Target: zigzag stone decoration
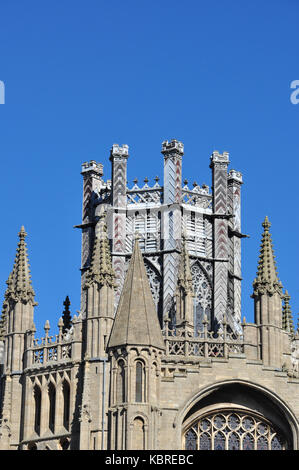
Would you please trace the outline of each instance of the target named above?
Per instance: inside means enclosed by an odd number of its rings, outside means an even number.
[[[180,249],[181,231],[181,217],[180,208],[182,193],[182,158],[184,151],[183,144],[173,139],[171,142],[165,141],[162,144],[162,153],[164,156],[164,198],[163,202],[167,205],[162,213],[163,238],[165,250],[171,250]],[[163,262],[163,272],[164,276],[163,283],[163,314],[166,319],[169,315],[173,318],[174,302],[174,297],[177,281],[177,275],[179,259],[179,253],[174,252],[164,253]]]
[[[176,140],[162,142],[162,152],[164,159],[164,183],[160,185],[156,176],[154,185],[148,185],[148,178],[144,178],[144,184],[139,185],[136,179],[131,189],[127,187],[127,172],[128,146],[113,145],[110,154],[112,169],[111,181],[102,181],[102,166],[93,161],[83,164],[82,174],[84,179],[83,193],[82,226],[82,281],[90,262],[94,235],[94,227],[99,217],[105,213],[111,247],[113,267],[116,276],[115,283],[117,287],[115,298],[115,308],[117,307],[126,272],[126,258],[132,253],[134,234],[139,231],[140,236],[139,245],[144,254],[155,264],[154,259],[160,259],[156,267],[161,277],[150,274],[151,288],[155,284],[154,298],[159,304],[159,316],[162,325],[162,318],[170,317],[175,320],[177,278],[180,258],[182,232],[185,234],[189,253],[193,262],[198,261],[203,266],[207,263],[212,292],[212,317],[219,323],[225,313],[230,326],[235,331],[239,330],[241,311],[241,252],[240,247],[241,237],[236,235],[241,230],[240,215],[240,174],[233,170],[227,175],[228,153],[213,152],[211,163],[213,181],[211,189],[205,184],[199,186],[195,181],[191,190],[186,179],[182,186],[182,159],[184,152],[183,144]],[[81,312],[83,316],[85,308],[83,294]],[[158,286],[160,282],[161,294],[158,302]],[[230,213],[234,218],[227,217]]]
[[[85,295],[83,295],[83,287],[85,284],[85,273],[90,263],[94,237],[94,228],[92,225],[94,221],[94,203],[103,174],[103,165],[93,161],[83,163],[81,173],[83,177],[83,192],[82,215],[82,232],[81,265],[81,310],[83,317],[85,310]]]
[[[228,233],[227,220],[223,216],[227,215],[227,169],[229,162],[228,153],[219,154],[216,150],[211,157],[211,162],[213,185],[214,190],[213,199],[213,207],[215,216],[214,221],[214,256],[216,260],[214,264],[214,294],[213,298],[214,316],[215,325],[217,325],[227,313],[228,274],[227,260],[228,256]]]
[[[114,144],[112,147],[110,155],[110,160],[112,163],[112,183],[111,187],[112,193],[112,250],[114,254],[113,259],[113,266],[115,273],[115,282],[117,287],[115,294],[115,307],[116,309],[124,282],[125,272],[125,257],[115,255],[115,253],[125,254],[126,248],[126,217],[127,197],[126,190],[127,172],[128,146],[126,145],[121,146]]]

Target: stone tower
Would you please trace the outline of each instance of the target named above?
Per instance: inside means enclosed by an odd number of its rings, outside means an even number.
[[[150,184],[146,176],[144,183],[127,186],[128,146],[114,144],[110,152],[111,179],[105,180],[103,165],[93,160],[82,165],[83,187],[82,222],[75,227],[82,229],[81,262],[81,303],[78,315],[69,315],[70,298],[66,297],[64,315],[57,319],[57,330],[53,332],[47,319],[42,338],[37,338],[34,317],[35,295],[31,283],[24,228],[20,229],[18,247],[12,271],[8,278],[0,323],[0,449],[49,450],[53,449],[124,450],[262,450],[299,449],[299,334],[294,328],[289,295],[278,278],[269,220],[265,217],[257,273],[253,283],[254,322],[241,321],[241,241],[245,236],[241,231],[241,188],[243,181],[241,173],[229,167],[229,154],[214,151],[210,159],[212,187],[194,182],[192,188],[183,177],[183,161],[188,158],[180,141],[172,140],[162,142],[164,180]]]

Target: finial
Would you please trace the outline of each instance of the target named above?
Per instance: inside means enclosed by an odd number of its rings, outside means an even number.
[[[158,183],[160,178],[157,176],[155,178],[156,183]]]
[[[50,327],[49,320],[46,320],[44,328],[46,335],[47,335],[50,329]]]
[[[149,180],[148,179],[146,176],[144,179],[144,183],[146,183],[147,184]]]
[[[18,235],[20,239],[24,239],[27,235],[27,234],[23,225],[22,224],[20,231]]]
[[[269,221],[268,216],[266,216],[263,223],[262,224],[263,228],[264,226],[265,231],[269,231],[270,227],[271,227],[271,223]]]

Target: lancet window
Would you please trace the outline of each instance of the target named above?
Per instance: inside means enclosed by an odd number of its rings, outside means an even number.
[[[135,398],[136,402],[144,402],[145,400],[145,366],[143,362],[139,360],[137,360],[135,364],[136,379],[135,386]]]
[[[283,450],[287,448],[286,441],[281,433],[270,423],[260,416],[248,414],[240,411],[222,410],[224,411],[210,413],[202,417],[192,424],[184,433],[184,448],[187,450]]]
[[[42,394],[41,396],[41,391],[40,387],[36,384],[34,387],[34,400],[35,408],[34,425],[34,429],[37,434],[40,434],[41,414],[41,400]]]
[[[193,287],[195,295],[195,305],[194,314],[195,316],[194,321],[195,327],[195,331],[201,330],[202,324],[203,316],[206,315],[209,321],[211,317],[212,299],[212,288],[208,277],[205,271],[201,265],[197,261],[191,268],[192,277],[193,281]]]
[[[48,389],[49,405],[49,427],[52,432],[54,432],[55,424],[55,417],[56,397],[56,390],[55,385],[51,382],[50,381]]]
[[[70,413],[70,386],[67,380],[64,380],[62,388],[63,392],[63,422],[64,426],[67,430],[69,429]]]

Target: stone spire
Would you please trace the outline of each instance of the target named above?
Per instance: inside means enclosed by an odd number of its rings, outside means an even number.
[[[6,330],[7,311],[8,309],[8,302],[5,300],[3,304],[2,310],[2,314],[0,320],[0,341],[3,341],[4,339],[5,334]]]
[[[164,343],[155,306],[145,268],[137,237],[136,239],[132,255],[120,298],[108,347],[110,348],[125,345],[145,345],[155,347],[160,349],[164,349]]]
[[[283,298],[284,302],[282,313],[282,326],[286,331],[290,333],[294,333],[294,327],[291,309],[289,302],[290,301],[290,297],[287,290],[286,290]]]
[[[85,289],[94,283],[98,283],[100,285],[106,285],[110,287],[115,287],[115,276],[112,264],[106,223],[104,220],[104,216],[103,215],[99,223],[98,222],[99,227],[98,234],[96,232],[90,266],[86,275]]]
[[[9,276],[7,282],[7,289],[5,294],[5,298],[10,297],[17,301],[21,301],[25,302],[30,301],[35,305],[34,299],[35,293],[33,289],[31,281],[30,268],[27,251],[27,246],[25,240],[27,234],[25,230],[23,225],[18,235],[19,239],[15,260],[12,271]]]
[[[269,230],[271,226],[267,216],[266,216],[264,221],[262,225],[264,229],[261,245],[258,267],[257,276],[254,281],[253,284],[254,291],[253,296],[257,296],[260,292],[262,294],[268,292],[271,296],[274,292],[278,292],[282,297],[282,285],[278,278],[277,270],[271,235]]]

